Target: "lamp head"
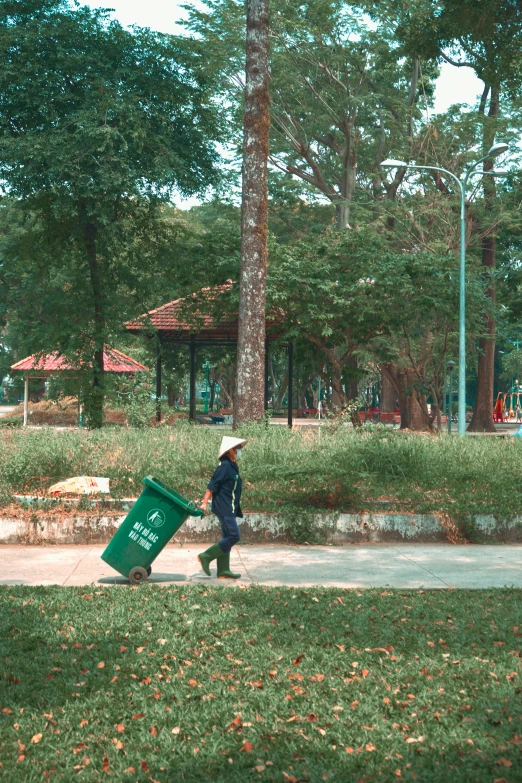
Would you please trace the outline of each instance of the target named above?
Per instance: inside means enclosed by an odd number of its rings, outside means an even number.
[[[455,368],[456,364],[456,362],[452,360],[450,360],[447,362],[447,366],[450,371],[450,372]]]
[[[499,143],[492,146],[488,152],[487,157],[493,158],[506,152],[509,148],[506,143]]]
[[[387,159],[381,163],[381,168],[401,168],[406,167],[409,165],[405,162],[393,159]]]
[[[507,176],[507,175],[511,173],[507,170],[501,170],[495,169],[497,170],[483,171],[479,171],[478,173],[483,175],[487,175],[495,177]]]

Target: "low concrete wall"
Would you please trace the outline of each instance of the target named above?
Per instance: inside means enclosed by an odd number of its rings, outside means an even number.
[[[313,519],[313,529],[321,543],[343,544],[373,542],[428,542],[455,541],[456,526],[433,514],[361,513],[357,514],[316,514]],[[43,515],[26,515],[22,518],[0,517],[0,544],[72,544],[107,543],[126,516],[69,514],[55,515],[47,513]],[[246,514],[240,525],[242,541],[246,543],[292,542],[292,524],[282,515]],[[522,543],[522,517],[514,517],[507,520],[497,520],[493,515],[482,515],[469,520],[469,540],[479,543]],[[174,539],[175,543],[207,542],[216,539],[220,525],[214,516],[201,518],[189,518]],[[299,520],[294,511],[292,520]],[[311,518],[307,515],[308,525]]]

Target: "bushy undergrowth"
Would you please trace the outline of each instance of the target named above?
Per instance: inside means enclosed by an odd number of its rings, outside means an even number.
[[[379,507],[378,502],[386,499],[391,510],[446,513],[457,519],[480,513],[491,513],[500,516],[520,513],[522,494],[522,444],[515,439],[437,437],[402,433],[383,429],[355,431],[343,427],[334,432],[309,430],[290,432],[284,427],[252,426],[241,431],[250,439],[240,466],[244,482],[244,510],[269,512],[282,509],[335,510],[346,512]],[[178,422],[177,426],[145,430],[107,428],[100,431],[9,430],[0,433],[0,494],[4,503],[10,500],[13,494],[43,492],[53,483],[63,478],[79,475],[108,476],[111,480],[112,497],[136,496],[141,490],[141,479],[151,473],[190,498],[201,497],[217,461],[217,451],[223,432]]]

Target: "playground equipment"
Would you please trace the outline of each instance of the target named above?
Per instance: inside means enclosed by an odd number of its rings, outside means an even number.
[[[522,409],[522,388],[521,390],[506,392],[499,392],[497,396],[496,402],[494,407],[493,416],[495,422],[503,422],[517,419],[517,408]]]

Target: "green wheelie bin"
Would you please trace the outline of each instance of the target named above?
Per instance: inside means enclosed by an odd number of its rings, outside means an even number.
[[[151,565],[159,554],[185,521],[189,515],[199,517],[203,515],[203,511],[151,475],[143,479],[145,487],[137,501],[117,531],[101,556],[104,561],[134,584],[146,581],[151,572]]]

